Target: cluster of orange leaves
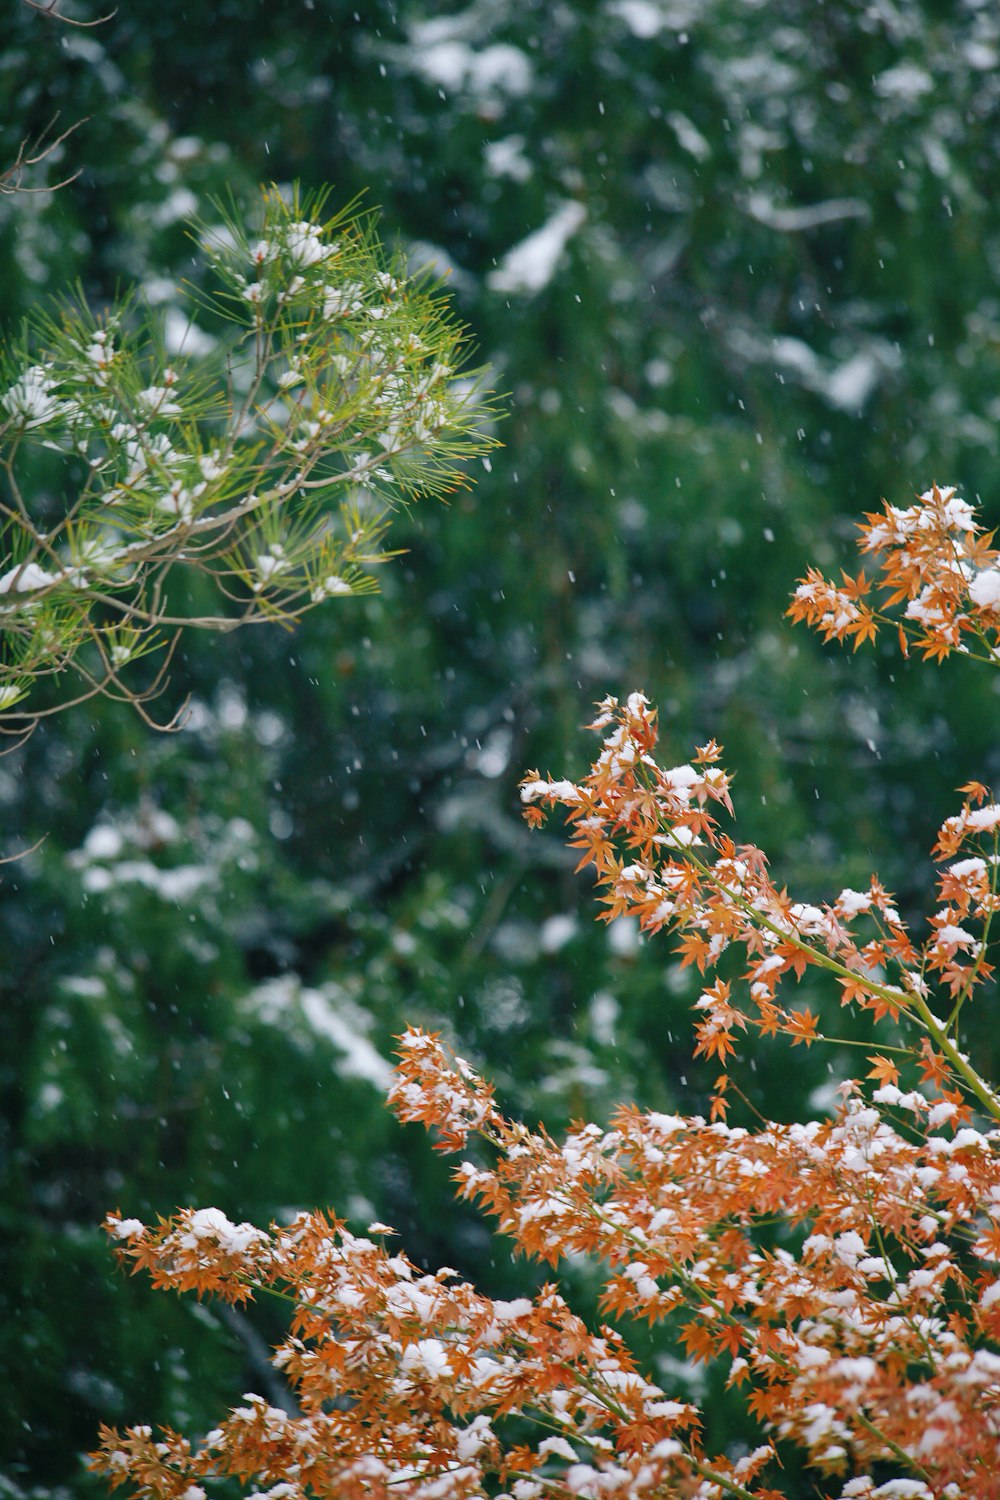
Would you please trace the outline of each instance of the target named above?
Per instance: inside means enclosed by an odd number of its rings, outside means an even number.
[[[819,1037],[818,1017],[780,999],[781,981],[825,969],[840,986],[841,999],[908,1044],[873,1053],[868,1083],[844,1082],[834,1118],[746,1129],[728,1124],[725,1071],[706,1120],[621,1108],[607,1125],[577,1124],[561,1143],[502,1114],[487,1082],[431,1034],[407,1031],[390,1102],[400,1119],[432,1129],[441,1150],[459,1155],[456,1189],[490,1215],[519,1252],[551,1267],[580,1256],[602,1269],[601,1326],[592,1329],[570,1308],[555,1282],[509,1303],[488,1299],[446,1267],[429,1275],[387,1245],[393,1231],[376,1223],[361,1237],[332,1216],[305,1214],[265,1232],[209,1209],[187,1209],[152,1228],[114,1213],[106,1221],[122,1259],[161,1286],[239,1302],[270,1289],[294,1300],[291,1330],[273,1358],[291,1385],[290,1411],[252,1395],[197,1444],[169,1431],[105,1431],[93,1467],[148,1500],[204,1500],[213,1479],[253,1484],[253,1499],[551,1500],[782,1499],[780,1454],[793,1444],[812,1467],[815,1493],[839,1500],[995,1500],[1000,1449],[1000,1102],[957,1043],[964,1006],[993,971],[985,958],[997,889],[999,807],[977,783],[938,834],[938,906],[918,943],[877,879],[820,907],[796,901],[772,882],[764,854],[720,831],[716,812],[732,813],[729,777],[712,742],[682,766],[657,763],[655,713],[641,694],[601,704],[602,752],[581,783],[526,777],[521,795],[531,823],[563,806],[583,865],[594,865],[606,918],[633,914],[645,932],[672,931],[684,961],[706,972],[742,956],[731,978],[714,977],[697,1000],[696,1052],[728,1066],[749,1030],[809,1044]],[[630,1352],[620,1320],[655,1323],[695,1361],[718,1362],[760,1426],[761,1443],[751,1454],[705,1452],[697,1407],[644,1376]],[[928,615],[953,571],[955,524],[973,547],[978,528],[953,491],[934,489],[890,531],[865,530],[894,554],[885,568]],[[851,635],[849,624],[826,618],[812,574],[795,607],[828,634]],[[992,569],[992,552],[960,558],[965,589]],[[924,548],[938,546],[938,574]]]
[[[926,1003],[932,980],[947,990],[952,1002],[952,1030],[964,1003],[994,972],[986,957],[986,939],[993,914],[998,910],[996,850],[1000,808],[978,782],[967,785],[964,808],[941,827],[934,853],[947,863],[938,880],[940,906],[929,920],[930,936],[917,945],[883,885],[873,876],[865,891],[842,890],[833,903],[820,906],[795,901],[771,880],[765,854],[754,845],[737,845],[707,809],[712,803],[732,812],[729,775],[717,765],[722,751],[714,742],[698,750],[690,763],[663,769],[655,759],[656,715],[642,694],[633,693],[624,705],[607,698],[592,728],[610,731],[592,771],[579,785],[527,776],[520,786],[528,820],[538,826],[553,807],[564,806],[581,866],[594,865],[605,921],[632,915],[646,934],[668,928],[675,934],[682,965],[694,964],[703,973],[740,948],[746,960],[744,1005],[734,1002],[732,981],[717,978],[697,1000],[696,1053],[727,1063],[736,1052],[736,1035],[752,1026],[763,1036],[782,1034],[806,1046],[819,1037],[818,1017],[807,1008],[781,1004],[777,990],[788,974],[800,980],[808,967],[826,969],[836,977],[843,1002],[896,1022],[903,1011],[936,1042]],[[923,1079],[940,1085],[944,1078],[939,1050],[924,1037]],[[716,1114],[725,1115],[725,1074],[714,1104]],[[883,1081],[898,1081],[895,1068],[880,1058]]]
[[[844,571],[839,587],[812,567],[798,586],[787,614],[816,628],[826,640],[852,641],[855,650],[865,641],[874,640],[881,625],[894,623],[904,655],[912,641],[927,658],[941,660],[953,651],[969,652],[972,640],[988,660],[1000,661],[1000,552],[992,548],[993,533],[984,533],[969,503],[957,496],[954,488],[933,486],[905,510],[884,503],[883,514],[869,513],[860,528],[859,550],[879,556],[879,577],[870,581],[862,569],[854,579]],[[906,607],[897,619],[887,612],[902,603]],[[877,588],[886,596],[879,603],[872,603]]]

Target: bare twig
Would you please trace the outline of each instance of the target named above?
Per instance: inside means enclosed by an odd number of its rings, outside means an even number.
[[[105,15],[91,21],[80,21],[64,15],[56,9],[56,0],[48,0],[47,4],[39,3],[39,0],[23,0],[29,8],[55,21],[81,29],[89,29],[104,24],[114,18],[117,13],[117,7]]]
[[[46,139],[58,120],[57,114],[33,141],[28,135],[20,142],[15,160],[0,172],[0,196],[21,193],[54,192],[72,183],[79,176],[80,168],[56,183],[35,187],[24,186],[23,177],[25,172],[47,160],[63,143],[67,138],[91,118],[85,117],[77,121],[51,140]],[[109,22],[117,13],[117,8],[93,20],[81,21],[66,15],[57,9],[57,0],[23,0],[27,7],[52,21],[78,29],[91,29]]]
[[[57,114],[33,142],[27,136],[21,141],[15,161],[0,173],[0,195],[10,195],[21,192],[53,192],[73,182],[81,174],[79,169],[57,183],[34,187],[24,186],[22,179],[25,172],[49,158],[66,139],[91,118],[85,117],[77,121],[51,140],[46,140],[47,135],[54,127],[58,118]]]
[[[44,843],[48,835],[43,834],[29,847],[15,854],[0,856],[0,866],[18,862],[26,858],[37,851]]]

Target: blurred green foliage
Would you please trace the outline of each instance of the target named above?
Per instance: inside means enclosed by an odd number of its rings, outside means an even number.
[[[962,663],[927,669],[882,652],[846,659],[782,621],[786,597],[808,562],[854,568],[851,518],[937,481],[954,483],[995,522],[1000,260],[1000,19],[981,3],[772,0],[396,3],[129,5],[84,31],[7,0],[0,60],[0,162],[50,122],[89,117],[46,170],[80,177],[59,192],[0,197],[0,310],[6,325],[76,279],[97,308],[124,282],[139,282],[179,347],[190,339],[177,288],[192,266],[183,224],[222,192],[249,206],[259,180],[333,186],[337,203],[364,189],[410,261],[449,269],[454,300],[512,407],[499,452],[468,495],[404,519],[394,534],[408,553],[382,576],[382,594],[317,612],[292,636],[280,631],[183,645],[170,691],[193,698],[187,728],[161,740],[111,707],[52,722],[0,763],[5,853],[46,841],[3,873],[2,1117],[0,1447],[12,1496],[88,1490],[79,1459],[101,1420],[204,1423],[266,1375],[252,1339],[280,1326],[270,1309],[251,1309],[247,1328],[116,1277],[96,1226],[106,1208],[151,1215],[189,1202],[259,1221],[304,1204],[395,1223],[415,1258],[450,1263],[502,1295],[535,1273],[508,1263],[416,1133],[398,1129],[383,1112],[378,1067],[405,1019],[441,1028],[498,1083],[505,1103],[552,1128],[630,1097],[649,1107],[700,1108],[712,1073],[690,1063],[689,1009],[698,987],[668,946],[594,924],[590,883],[555,836],[526,833],[514,789],[524,769],[581,774],[593,744],[581,730],[595,698],[640,687],[658,704],[675,761],[715,734],[736,771],[740,827],[802,899],[831,895],[876,869],[912,917],[931,883],[925,850],[960,781],[1000,771],[996,705]],[[741,1081],[751,1105],[779,1119],[826,1107],[831,1076],[856,1064],[772,1046],[745,1060]],[[648,1353],[681,1394],[697,1379],[662,1335]],[[735,1443],[748,1436],[720,1393],[708,1420]],[[585,1304],[591,1281],[586,1267],[570,1272]]]

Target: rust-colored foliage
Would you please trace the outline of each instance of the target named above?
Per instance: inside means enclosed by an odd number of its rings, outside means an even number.
[[[938,903],[922,940],[910,933],[878,878],[821,906],[797,902],[772,880],[764,853],[721,829],[718,817],[733,814],[729,779],[714,741],[680,766],[659,763],[655,712],[640,693],[600,705],[601,753],[580,783],[528,776],[520,793],[532,824],[563,807],[583,863],[594,865],[605,918],[631,913],[647,933],[670,930],[683,960],[707,976],[695,1009],[695,1051],[721,1066],[708,1120],[620,1108],[607,1125],[578,1123],[562,1142],[504,1116],[485,1080],[430,1033],[406,1032],[390,1102],[400,1119],[430,1128],[440,1149],[460,1156],[454,1180],[521,1252],[556,1269],[566,1257],[586,1256],[603,1269],[602,1326],[591,1328],[569,1308],[555,1281],[514,1302],[491,1301],[445,1268],[429,1276],[386,1246],[387,1225],[359,1237],[336,1219],[313,1213],[263,1232],[209,1209],[187,1210],[153,1228],[114,1213],[106,1222],[123,1260],[161,1285],[236,1301],[270,1288],[294,1300],[292,1327],[273,1359],[290,1380],[301,1415],[290,1416],[251,1396],[199,1444],[144,1428],[104,1433],[92,1466],[149,1500],[202,1500],[211,1479],[231,1475],[272,1500],[505,1497],[515,1500],[657,1496],[783,1500],[781,1448],[796,1445],[813,1468],[816,1494],[843,1500],[995,1500],[1000,1466],[1000,1098],[959,1042],[959,1021],[993,971],[985,956],[997,897],[999,807],[977,782],[937,836]],[[902,632],[932,656],[976,642],[993,659],[1000,622],[1000,570],[966,503],[936,487],[908,511],[867,518],[862,547],[885,552],[881,585],[906,606]],[[829,973],[842,1004],[866,1013],[875,1036],[865,1082],[845,1080],[835,1118],[746,1129],[728,1125],[732,1066],[756,1037],[812,1046],[825,1040],[816,1013],[785,1001],[784,980]],[[698,1409],[647,1379],[615,1324],[622,1318],[664,1325],[694,1360],[720,1364],[762,1433],[749,1456],[705,1452]],[[861,643],[882,623],[863,574],[837,591],[810,572],[792,610],[828,635]],[[712,971],[730,952],[742,953],[742,979],[724,979]]]
[[[826,640],[852,641],[855,650],[865,641],[874,640],[881,625],[895,624],[904,655],[914,643],[927,659],[941,660],[955,650],[975,654],[996,663],[1000,658],[1000,554],[992,547],[993,533],[983,533],[971,505],[956,495],[955,488],[933,486],[905,510],[885,503],[882,515],[870,513],[860,527],[859,550],[879,556],[881,577],[869,582],[862,570],[854,580],[845,572],[839,587],[811,567],[798,587],[788,612],[792,619],[804,621],[820,632]],[[898,621],[886,612],[900,603],[906,606]],[[886,596],[880,606],[872,602],[876,587]]]

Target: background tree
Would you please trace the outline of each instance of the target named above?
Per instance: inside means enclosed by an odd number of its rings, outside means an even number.
[[[10,326],[52,287],[81,279],[91,307],[107,306],[119,280],[137,281],[164,315],[166,354],[206,349],[216,330],[189,320],[177,286],[192,271],[185,219],[228,188],[247,204],[258,180],[333,182],[339,202],[366,186],[407,256],[451,271],[452,294],[516,412],[474,496],[396,525],[406,553],[380,596],[319,614],[294,637],[182,646],[174,675],[194,690],[194,715],[183,734],[154,744],[127,715],[87,712],[40,732],[0,773],[9,848],[48,842],[4,881],[5,930],[19,959],[2,1006],[6,1192],[4,1370],[16,1398],[4,1414],[22,1488],[68,1482],[99,1418],[206,1419],[246,1377],[244,1343],[179,1304],[136,1315],[132,1289],[107,1278],[96,1222],[110,1201],[142,1216],[196,1200],[263,1223],[279,1208],[337,1202],[397,1225],[416,1258],[453,1264],[499,1295],[515,1283],[415,1140],[384,1134],[377,1087],[336,1077],[360,1031],[384,1059],[404,1018],[446,1028],[526,1117],[599,1116],[622,1097],[670,1110],[701,1107],[715,1075],[690,1065],[681,1017],[698,993],[672,960],[624,923],[607,934],[578,918],[582,882],[558,840],[525,835],[513,786],[524,765],[569,765],[593,699],[642,681],[683,744],[719,734],[739,770],[747,835],[767,846],[804,898],[877,869],[908,913],[922,892],[918,868],[895,851],[929,843],[957,761],[985,781],[995,772],[996,733],[977,682],[957,665],[945,688],[886,655],[854,665],[775,625],[774,605],[807,555],[831,563],[844,517],[887,495],[958,476],[992,521],[997,24],[981,7],[772,4],[507,6],[217,6],[211,20],[138,1],[95,31],[62,31],[18,8],[0,54],[2,161],[53,118],[91,117],[51,172],[85,171],[61,193],[0,200],[0,299]],[[135,866],[204,869],[232,818],[251,825],[255,840],[187,897],[131,878]],[[796,1074],[762,1061],[748,1094],[763,1112],[830,1086],[825,1060]],[[86,1278],[104,1314],[98,1330],[69,1293]],[[731,1409],[708,1402],[708,1421],[735,1434]],[[340,1029],[312,996],[335,997]],[[669,1367],[683,1355],[667,1344],[652,1352]],[[288,1087],[269,1088],[280,1057]]]

